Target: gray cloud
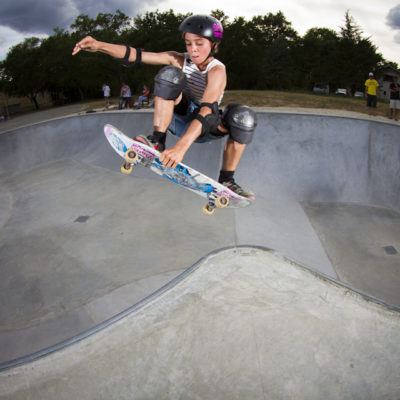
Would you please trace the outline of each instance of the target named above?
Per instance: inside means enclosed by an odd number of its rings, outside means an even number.
[[[386,18],[386,22],[391,28],[396,29],[400,29],[400,5],[398,5],[391,9],[390,10]]]
[[[114,13],[118,8],[128,16],[133,16],[142,11],[145,5],[143,1],[139,0],[38,0],[17,0],[12,1],[0,1],[0,25],[11,28],[18,32],[29,33],[52,33],[53,28],[59,27],[66,30],[79,14],[87,14],[91,17],[95,17],[99,12],[104,13]],[[162,0],[146,0],[146,6],[155,5]]]

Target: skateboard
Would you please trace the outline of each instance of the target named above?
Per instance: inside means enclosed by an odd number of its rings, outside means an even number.
[[[111,146],[124,160],[121,167],[121,172],[125,174],[130,174],[135,166],[141,165],[147,168],[166,179],[179,185],[207,199],[207,203],[203,208],[203,213],[207,215],[212,215],[216,208],[236,208],[249,206],[253,201],[235,193],[226,187],[205,175],[182,163],[178,164],[175,168],[167,168],[159,161],[160,152],[148,146],[129,137],[110,124],[104,125],[104,133]]]

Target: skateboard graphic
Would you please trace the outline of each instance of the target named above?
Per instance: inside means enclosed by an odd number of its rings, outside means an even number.
[[[175,168],[168,168],[162,165],[159,159],[161,153],[150,147],[127,136],[110,124],[104,125],[104,133],[112,148],[125,160],[122,164],[121,168],[121,172],[125,174],[131,173],[134,166],[140,164],[161,176],[194,192],[208,200],[207,204],[203,208],[204,215],[212,215],[216,208],[222,208],[226,207],[233,208],[245,207],[251,204],[251,200],[235,193],[226,187],[205,175],[182,163],[178,164]]]

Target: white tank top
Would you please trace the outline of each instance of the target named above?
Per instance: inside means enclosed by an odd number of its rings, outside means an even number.
[[[225,68],[225,66],[223,63],[216,59],[213,60],[209,63],[204,71],[200,71],[198,68],[191,60],[188,53],[184,53],[185,57],[183,68],[183,71],[186,77],[186,85],[184,91],[195,104],[199,105],[201,104],[204,92],[207,85],[207,75],[210,70],[216,66],[221,66]],[[218,102],[219,105],[223,97],[223,92]]]

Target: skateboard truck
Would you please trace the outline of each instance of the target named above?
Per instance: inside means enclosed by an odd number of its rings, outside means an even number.
[[[229,203],[229,199],[225,196],[224,195],[218,196],[213,192],[208,195],[208,199],[209,201],[203,208],[203,213],[206,215],[211,215],[215,212],[215,208],[222,208],[227,207]]]
[[[128,149],[125,154],[125,160],[122,164],[121,168],[121,172],[125,174],[130,174],[132,171],[134,166],[138,159],[138,155],[136,151],[132,149]]]

